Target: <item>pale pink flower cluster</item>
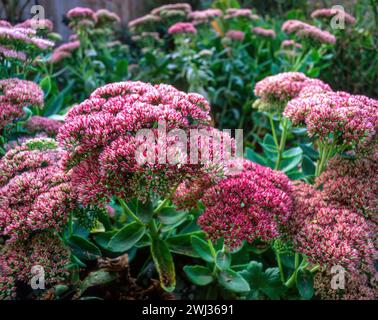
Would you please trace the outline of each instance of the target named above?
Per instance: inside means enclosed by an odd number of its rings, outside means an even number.
[[[129,82],[124,82],[109,84],[94,91],[89,98],[79,105],[71,109],[66,117],[66,123],[60,130],[58,139],[63,147],[69,151],[69,156],[66,160],[66,165],[73,168],[73,181],[78,191],[81,201],[86,204],[104,199],[104,195],[122,194],[123,199],[141,195],[148,196],[148,191],[165,192],[160,190],[172,188],[174,183],[193,171],[191,165],[164,164],[148,161],[143,165],[136,157],[136,149],[145,141],[135,136],[139,129],[151,129],[155,139],[157,134],[156,127],[160,121],[165,121],[167,131],[180,128],[184,130],[203,124],[208,124],[210,120],[209,112],[210,108],[208,102],[200,95],[193,93],[186,94],[168,85],[153,85],[141,82]],[[173,141],[168,139],[167,145],[157,144],[149,149],[154,160],[160,150],[166,150]]]
[[[228,20],[229,19],[242,18],[240,17],[246,18],[250,20],[256,20],[260,18],[257,15],[253,14],[251,9],[247,9],[241,8],[242,9],[232,8],[228,8],[226,11],[226,16],[225,14],[224,19]]]
[[[15,59],[25,61],[28,59],[33,59],[39,53],[50,50],[54,46],[54,42],[40,37],[36,36],[36,32],[34,29],[21,27],[4,26],[0,26],[0,59],[2,56],[8,59]]]
[[[7,124],[11,123],[24,115],[23,107],[34,106],[40,108],[42,108],[44,104],[44,94],[38,85],[30,81],[22,80],[15,78],[0,80],[0,129],[4,128]]]
[[[49,60],[50,63],[54,64],[58,63],[64,59],[72,57],[72,53],[77,50],[80,46],[81,44],[79,40],[74,40],[63,44],[58,47],[53,51],[52,55]]]
[[[22,145],[11,150],[0,160],[0,166],[2,174],[0,182],[0,234],[9,238],[11,242],[21,238],[25,239],[34,232],[48,229],[59,230],[63,227],[67,220],[68,214],[74,207],[76,198],[69,183],[69,175],[64,173],[59,166],[59,161],[63,154],[62,150],[58,149],[55,141],[50,138],[28,140]]]
[[[245,33],[241,31],[237,30],[230,30],[226,33],[225,37],[229,39],[239,41],[243,41],[245,36]]]
[[[54,26],[52,21],[48,19],[41,19],[37,20],[29,19],[13,26],[16,28],[33,28],[34,26],[38,26],[38,30],[42,30],[50,32],[52,32]]]
[[[294,240],[295,247],[309,258],[312,263],[319,263],[323,266],[341,265],[350,268],[355,269],[361,264],[363,260],[359,259],[361,252],[363,256],[371,257],[368,259],[371,263],[372,251],[371,234],[369,226],[363,217],[335,203],[331,204],[325,201],[323,192],[310,185],[298,181],[294,186],[294,212],[290,221],[289,228]]]
[[[252,242],[256,239],[260,239],[264,241],[268,241],[280,235],[280,228],[285,225],[290,217],[292,211],[291,184],[288,178],[284,174],[245,160],[244,163],[244,170],[229,175],[217,183],[217,184],[206,191],[202,199],[206,209],[202,215],[198,218],[198,223],[213,241],[223,238],[226,245],[231,248],[235,248],[241,245],[242,241]]]
[[[254,107],[256,107],[262,111],[282,111],[290,100],[297,97],[306,87],[319,87],[323,90],[332,90],[329,86],[323,82],[317,79],[308,78],[305,74],[298,72],[286,72],[277,74],[278,75],[269,76],[260,81],[255,85],[254,94],[260,98]]]
[[[10,49],[6,47],[0,46],[0,55],[4,56],[7,59],[14,59],[22,61],[26,61],[27,59],[27,55],[23,52]]]
[[[263,37],[270,38],[275,38],[276,36],[276,35],[275,31],[271,29],[267,29],[260,27],[253,27],[251,31],[256,34]]]
[[[206,23],[208,23],[215,19],[215,18],[220,17],[223,15],[222,11],[218,9],[205,9],[207,10],[195,11],[189,13],[188,18],[192,20],[195,25]]]
[[[0,255],[0,300],[12,300],[17,298],[17,284],[21,282],[25,285],[30,284],[31,277],[34,276],[31,272],[33,266],[40,266],[44,268],[45,282],[46,290],[57,284],[65,284],[69,279],[69,272],[67,268],[70,261],[70,253],[57,236],[51,233],[44,232],[37,234],[26,240],[18,240],[18,242],[6,244]]]
[[[316,186],[322,189],[324,197],[328,202],[337,202],[359,213],[372,221],[376,224],[378,223],[377,215],[378,209],[378,178],[376,173],[378,172],[378,154],[376,153],[363,158],[351,159],[347,159],[340,156],[337,156],[330,160],[325,171],[316,180]]]
[[[96,24],[96,28],[109,27],[116,23],[120,23],[121,19],[120,18],[117,14],[106,9],[98,9],[95,14],[97,22]]]
[[[330,143],[339,146],[362,148],[370,143],[375,136],[378,124],[377,101],[364,97],[358,96],[354,96],[345,92],[330,92],[321,93],[299,97],[288,102],[283,114],[291,120],[294,125],[306,125],[310,137],[315,136],[323,142]]]
[[[183,11],[187,14],[191,12],[192,10],[192,8],[190,4],[186,3],[177,3],[173,4],[169,4],[158,7],[152,10],[150,14],[159,16],[162,12],[167,11]]]
[[[1,20],[0,18],[0,27],[5,27],[9,28],[12,27],[12,24],[9,22],[5,20]]]
[[[303,22],[298,20],[287,20],[282,26],[281,30],[289,34],[295,33],[297,37],[302,38],[307,38],[311,39],[320,43],[332,44],[336,44],[336,37],[327,31],[322,30],[319,28],[309,24]]]
[[[55,137],[58,133],[59,129],[63,124],[62,122],[54,119],[38,116],[33,116],[25,123],[24,127],[30,134],[34,134],[43,133],[50,137]]]
[[[314,277],[314,287],[316,295],[323,300],[376,300],[378,295],[378,290],[377,281],[373,278],[369,278],[369,276],[365,274],[361,273],[355,273],[345,272],[345,282],[344,289],[333,289],[330,285],[335,273],[331,273],[329,269],[321,272],[317,272]]]
[[[171,34],[196,34],[197,32],[197,31],[193,23],[181,22],[179,22],[173,25],[168,29],[168,33]]]
[[[74,19],[89,19],[95,21],[96,21],[96,14],[92,9],[84,7],[76,7],[72,9],[70,9],[67,13],[67,18],[71,20]]]
[[[333,8],[327,9],[329,8],[323,8],[315,10],[311,13],[311,17],[314,18],[331,18],[337,15],[337,18],[342,19],[348,24],[352,25],[356,23],[356,19],[353,16],[346,12],[339,9]]]
[[[156,25],[156,24],[161,22],[161,18],[158,16],[153,15],[151,14],[147,14],[147,15],[137,18],[133,20],[128,23],[128,27],[133,30],[134,29],[141,26],[142,27],[144,27],[146,25]]]
[[[283,42],[282,40],[281,46],[284,48],[290,48],[294,47],[299,49],[302,48],[302,45],[298,43],[293,40],[284,40]]]
[[[340,266],[356,277],[366,274],[372,280],[376,275],[374,263],[377,256],[377,251],[374,245],[376,234],[376,229],[373,224],[364,218],[360,213],[356,212],[351,208],[347,208],[338,202],[330,202],[326,201],[326,196],[324,192],[304,183],[297,183],[294,187],[294,210],[287,229],[293,240],[295,250],[307,256],[311,263],[318,264],[324,269],[329,270],[334,266]],[[366,283],[361,285],[366,287]]]

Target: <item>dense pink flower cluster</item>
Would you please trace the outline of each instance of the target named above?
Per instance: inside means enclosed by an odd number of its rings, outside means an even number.
[[[32,106],[42,108],[44,104],[44,94],[38,85],[30,81],[22,80],[15,78],[0,80],[0,129],[4,128],[8,124],[20,117],[24,114],[23,107]]]
[[[37,27],[38,30],[40,30],[52,32],[54,26],[52,21],[48,19],[40,19],[38,20],[28,19],[16,25],[15,24],[15,28],[33,28]]]
[[[150,14],[147,14],[147,15],[137,18],[133,20],[128,23],[128,27],[133,30],[138,27],[144,27],[147,25],[156,25],[156,23],[160,23],[161,22],[161,18],[158,16]]]
[[[92,9],[84,7],[75,7],[67,12],[67,18],[71,20],[74,19],[89,19],[95,21],[96,21],[96,14]]]
[[[324,270],[321,272],[317,272],[314,277],[314,284],[315,294],[323,300],[376,300],[378,295],[378,288],[376,280],[371,278],[367,275],[362,273],[353,273],[345,272],[345,282],[344,289],[332,289],[331,282],[335,274],[330,272],[330,270]]]
[[[253,27],[251,31],[256,34],[263,37],[270,38],[275,38],[276,36],[276,34],[274,30],[270,29],[265,29],[261,27]]]
[[[319,264],[323,267],[331,268],[332,266],[339,265],[354,273],[359,273],[363,270],[374,275],[374,260],[377,253],[374,247],[374,233],[371,225],[363,216],[336,203],[329,203],[325,201],[324,194],[320,191],[309,185],[302,183],[298,183],[294,188],[294,210],[291,217],[288,230],[293,239],[295,249],[299,252],[307,256],[310,262]]]
[[[59,230],[65,223],[70,212],[75,204],[75,195],[72,191],[69,181],[69,174],[65,174],[59,167],[59,161],[64,151],[57,149],[57,144],[53,139],[28,139],[24,144],[9,151],[0,161],[1,174],[0,187],[0,234],[8,237],[13,241],[20,238],[24,238],[36,230],[54,229]]]
[[[47,136],[51,137],[55,137],[58,133],[59,129],[63,124],[62,122],[54,119],[38,116],[33,116],[25,123],[24,127],[28,132],[32,134],[43,133],[47,134]]]
[[[285,72],[273,76],[269,76],[260,81],[255,85],[254,94],[258,97],[260,97],[259,103],[254,106],[257,107],[262,111],[282,111],[288,101],[298,96],[303,89],[310,86],[313,87],[319,87],[325,90],[331,90],[329,86],[323,82],[317,79],[308,78],[305,74],[298,72]]]
[[[321,8],[323,9],[318,9],[312,12],[311,15],[312,18],[331,18],[335,16],[339,19],[343,19],[347,24],[351,24],[352,25],[356,23],[356,19],[353,16],[346,12],[342,10],[335,8],[329,8],[331,9],[325,8]]]
[[[18,27],[6,26],[0,26],[0,59],[2,56],[8,59],[10,58],[19,60],[24,61],[28,59],[32,60],[39,54],[45,51],[49,50],[54,46],[54,42],[37,36],[35,30],[31,28]]]
[[[282,40],[281,46],[284,48],[290,48],[294,47],[299,49],[302,48],[302,45],[298,43],[293,40],[284,40],[283,42]]]
[[[178,129],[188,130],[202,124],[208,124],[210,120],[209,111],[210,107],[206,99],[195,93],[186,94],[168,85],[153,85],[140,82],[129,82],[124,82],[109,84],[94,91],[88,100],[71,109],[66,117],[66,123],[60,130],[58,139],[63,147],[69,151],[69,156],[66,160],[66,165],[73,168],[73,182],[78,190],[81,201],[85,203],[97,202],[107,194],[112,195],[116,194],[125,198],[139,196],[143,193],[146,198],[149,191],[164,193],[191,172],[193,175],[195,171],[190,164],[184,165],[171,164],[169,158],[180,158],[181,154],[170,155],[169,150],[174,143],[175,137],[161,139],[162,143],[155,143],[158,132],[156,128],[161,121],[165,122],[167,131]],[[151,129],[148,133],[153,141],[150,147],[137,155],[136,151],[141,149],[146,142],[145,137],[136,135],[139,129]],[[159,150],[167,151],[162,157],[163,161],[156,161]]]
[[[58,63],[64,59],[72,57],[72,53],[78,49],[79,48],[81,44],[79,40],[76,40],[65,43],[61,45],[54,50],[52,55],[49,60],[49,62],[54,64]]]
[[[298,20],[287,20],[282,26],[281,30],[289,34],[294,33],[300,38],[307,38],[311,39],[320,43],[332,44],[336,44],[336,37],[327,31],[322,30],[319,28],[309,24],[303,22]]]
[[[208,23],[215,19],[215,18],[220,17],[223,15],[222,11],[218,9],[205,9],[207,10],[195,11],[189,13],[188,18],[192,20],[195,25],[206,23]]]
[[[190,4],[186,3],[177,3],[173,4],[169,4],[165,5],[155,8],[151,11],[151,14],[154,15],[160,16],[163,12],[170,11],[182,11],[186,13],[184,14],[189,14],[192,10],[192,8]]]
[[[5,20],[1,20],[0,18],[0,27],[8,27],[6,28],[12,27],[12,24],[9,22]]]
[[[121,20],[119,16],[117,14],[106,9],[98,9],[95,14],[97,22],[96,23],[96,28],[106,27],[110,27],[115,23],[119,23]]]
[[[230,30],[226,33],[225,37],[229,39],[239,41],[243,41],[245,36],[245,33],[241,31],[237,30]]]
[[[232,8],[228,8],[226,11],[226,16],[225,14],[224,19],[232,19],[244,17],[250,20],[256,20],[260,18],[257,15],[253,14],[251,9],[247,9],[241,8],[243,9]]]
[[[188,34],[186,33],[196,34],[197,32],[196,28],[195,27],[192,23],[179,22],[173,25],[168,29],[168,33],[171,34]]]
[[[308,95],[291,100],[287,105],[284,111],[284,115],[290,119],[294,125],[303,124],[307,126],[308,133],[311,137],[316,136],[322,141],[328,143],[332,143],[339,146],[352,147],[363,147],[369,144],[375,136],[378,124],[377,101],[366,97],[356,96],[343,92],[330,92]]]
[[[0,46],[0,55],[7,59],[14,59],[22,61],[26,61],[27,59],[27,55],[23,52],[10,49],[6,47]]]
[[[51,233],[44,232],[37,234],[26,240],[18,240],[18,242],[6,244],[0,255],[0,300],[11,300],[16,298],[17,281],[25,284],[29,284],[32,277],[36,275],[31,273],[33,266],[40,266],[44,268],[45,282],[46,289],[50,288],[54,285],[64,283],[68,280],[69,274],[67,267],[70,261],[70,254],[58,237]]]
[[[328,202],[337,202],[363,215],[377,224],[378,221],[376,213],[378,212],[378,180],[377,176],[378,168],[378,155],[376,153],[367,157],[355,160],[343,158],[338,156],[330,160],[325,171],[316,180],[316,187],[322,188],[324,197]]]
[[[202,199],[206,208],[204,212],[198,220],[198,224],[209,236],[214,241],[220,238],[224,238],[225,243],[228,247],[233,248],[238,247],[243,241],[252,242],[259,237],[264,241],[268,241],[280,235],[280,227],[286,224],[292,213],[291,185],[289,180],[284,174],[245,160],[244,163],[244,170],[231,174],[206,191]]]

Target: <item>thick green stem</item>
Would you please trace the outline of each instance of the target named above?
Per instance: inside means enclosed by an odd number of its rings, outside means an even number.
[[[278,171],[282,160],[282,155],[285,149],[286,142],[288,130],[288,120],[285,116],[282,121],[282,133],[280,143],[278,149],[277,162],[276,160],[275,169]]]
[[[330,158],[334,155],[334,145],[332,144],[323,143],[319,142],[319,160],[317,161],[315,175],[317,177],[324,171]]]
[[[295,269],[293,273],[290,277],[285,284],[285,286],[287,286],[289,288],[293,287],[296,283],[298,271],[299,269],[299,254],[297,253],[295,253]]]
[[[143,223],[132,211],[123,199],[118,199],[121,206],[122,207],[125,214],[141,224],[143,224]]]
[[[282,263],[281,258],[279,253],[276,253],[276,257],[278,266],[279,268],[280,274],[280,278],[283,283],[285,283],[285,277]]]

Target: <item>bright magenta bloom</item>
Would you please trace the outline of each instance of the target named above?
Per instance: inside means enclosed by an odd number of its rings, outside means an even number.
[[[284,174],[245,160],[243,171],[231,174],[206,191],[202,200],[206,208],[204,212],[198,220],[200,227],[208,234],[211,239],[215,241],[220,238],[224,238],[225,243],[228,247],[233,248],[238,247],[243,241],[252,242],[259,237],[264,241],[268,241],[280,235],[280,226],[285,225],[289,218],[292,210],[291,187],[290,181]]]
[[[55,137],[58,133],[59,129],[63,124],[63,123],[57,120],[49,118],[37,116],[33,116],[25,123],[24,127],[29,133],[34,134],[38,134],[40,133],[45,134],[50,137]]]

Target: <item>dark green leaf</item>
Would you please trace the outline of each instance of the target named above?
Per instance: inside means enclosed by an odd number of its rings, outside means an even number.
[[[163,209],[158,213],[158,217],[162,224],[169,225],[175,224],[180,221],[184,219],[187,215],[188,213],[184,211],[176,211],[174,207],[167,207]]]
[[[175,288],[176,284],[176,280],[175,269],[173,259],[168,247],[165,241],[158,239],[153,239],[151,247],[151,252],[155,266],[159,275],[160,282],[161,286],[165,291],[172,292]]]
[[[214,279],[210,270],[204,266],[200,266],[196,265],[197,266],[186,266],[183,268],[186,274],[191,281],[195,284],[199,286],[205,286],[211,283]]]
[[[216,257],[215,261],[217,266],[220,270],[225,270],[229,268],[231,264],[231,254],[220,251],[218,251]]]
[[[74,254],[75,255],[80,259],[85,260],[92,260],[96,259],[101,256],[101,252],[98,247],[86,239],[82,237],[77,235],[73,235],[68,239],[68,243],[70,247],[71,247]]]
[[[297,286],[299,293],[303,299],[308,300],[310,300],[313,296],[314,292],[313,281],[313,276],[309,271],[303,270],[299,270],[297,276]]]
[[[245,293],[249,291],[250,287],[246,280],[238,273],[230,269],[228,269],[228,270],[220,272],[218,275],[218,280],[221,285],[228,290],[238,293]]]
[[[191,239],[191,241],[193,248],[198,254],[202,259],[208,262],[214,262],[215,257],[214,256],[210,246],[209,243],[196,236],[192,236]]]
[[[111,239],[108,244],[108,250],[115,252],[124,252],[128,250],[134,246],[144,235],[146,230],[145,226],[137,222],[133,222],[126,225],[115,234]]]

